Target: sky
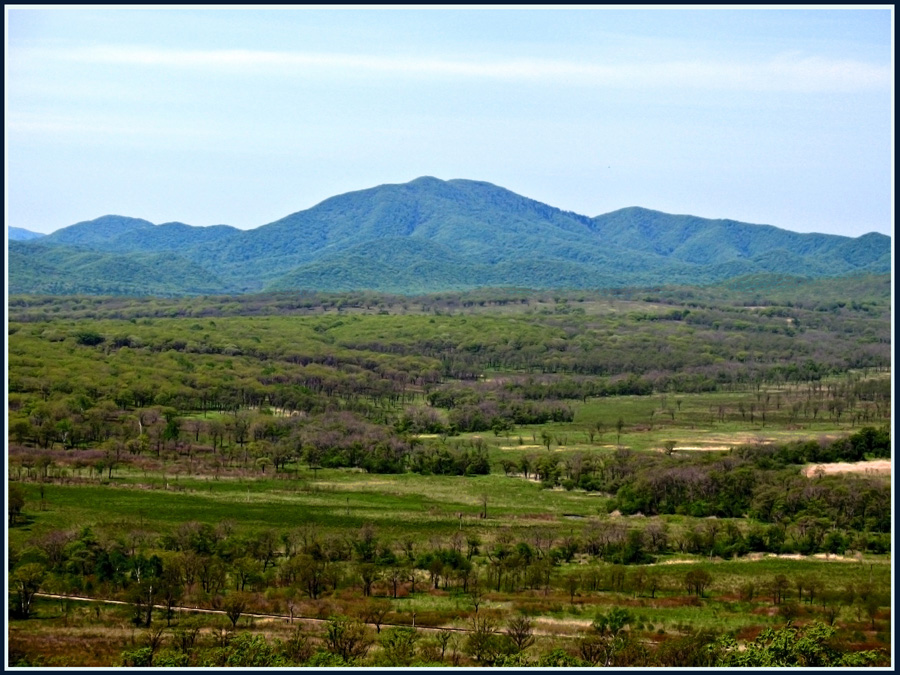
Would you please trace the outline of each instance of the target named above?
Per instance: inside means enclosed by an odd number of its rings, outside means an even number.
[[[227,224],[244,229],[258,227],[342,193],[429,176],[487,181],[562,209],[593,216],[630,206],[851,236],[872,232],[893,233],[893,11],[886,6],[863,9],[789,9],[421,8],[270,8],[168,9],[156,7],[33,8],[6,5],[5,118],[6,224],[43,233],[108,214],[195,225]]]

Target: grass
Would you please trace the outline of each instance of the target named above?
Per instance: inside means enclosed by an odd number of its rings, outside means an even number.
[[[563,522],[561,514],[597,515],[598,498],[583,492],[549,491],[522,479],[494,474],[475,477],[430,476],[411,474],[388,476],[328,469],[319,471],[317,480],[286,480],[271,478],[216,480],[186,477],[164,479],[158,475],[149,481],[137,472],[123,472],[109,484],[55,485],[45,486],[44,510],[40,510],[39,486],[25,483],[26,508],[32,522],[10,530],[10,544],[23,546],[26,539],[53,530],[89,526],[113,530],[142,523],[149,528],[168,530],[186,521],[198,521],[215,525],[224,520],[232,521],[239,529],[247,532],[262,528],[290,528],[312,523],[324,532],[357,530],[369,522],[390,539],[407,532],[416,536],[451,534],[460,528],[459,512],[463,514],[462,527],[489,530],[506,527],[518,529]],[[484,494],[488,495],[487,520],[479,519]]]
[[[620,445],[639,452],[658,451],[665,440],[676,440],[676,452],[694,452],[686,448],[724,448],[746,442],[776,442],[846,434],[852,426],[828,420],[792,425],[779,417],[765,426],[731,417],[724,422],[710,419],[710,409],[731,409],[756,397],[751,393],[721,393],[597,399],[574,403],[574,422],[517,428],[506,434],[465,434],[447,440],[452,443],[481,439],[488,444],[493,473],[485,476],[374,475],[350,469],[308,469],[304,464],[292,465],[290,474],[235,469],[216,478],[204,466],[204,455],[166,465],[144,456],[139,464],[118,466],[110,479],[69,471],[70,483],[45,483],[43,501],[37,484],[24,482],[26,522],[9,530],[9,550],[27,556],[30,544],[51,531],[91,528],[100,540],[116,540],[137,529],[161,535],[190,520],[214,525],[229,520],[240,537],[268,528],[278,533],[310,525],[321,535],[355,536],[365,524],[373,525],[378,538],[391,543],[411,536],[418,551],[448,544],[455,532],[477,533],[484,543],[475,560],[483,567],[489,564],[483,553],[502,532],[514,541],[531,541],[531,534],[551,535],[556,542],[606,514],[607,495],[544,488],[520,475],[503,475],[501,460],[548,454],[541,432],[550,433],[552,455],[562,460],[576,453],[609,454],[616,450],[616,419],[624,419]],[[781,573],[790,579],[817,578],[831,591],[870,586],[879,592],[891,587],[891,556],[867,555],[854,562],[778,558],[715,560],[670,553],[644,569],[661,580],[655,599],[644,594],[578,591],[573,603],[561,580],[568,573],[585,567],[574,563],[557,568],[549,590],[488,592],[480,608],[502,618],[521,612],[534,618],[544,646],[570,642],[597,614],[618,605],[627,608],[647,641],[706,627],[750,638],[765,626],[783,625],[785,619],[761,589],[751,602],[740,600],[740,588],[751,581],[759,588]],[[37,620],[11,623],[8,635],[13,650],[45,665],[106,665],[116,662],[130,642],[127,610],[104,609],[100,620],[76,611],[64,621],[57,604],[38,602]],[[415,610],[418,624],[465,627],[474,609],[470,597],[456,589],[432,591],[423,572],[415,594],[402,587],[400,598],[391,600],[390,623],[410,624]],[[358,612],[364,603],[357,587],[345,587],[319,600],[303,600],[306,616]],[[869,631],[858,603],[840,608],[839,623],[876,641],[889,634],[888,610],[881,608],[876,631]],[[707,569],[713,579],[704,599],[688,597],[683,583],[688,570]],[[688,516],[665,516],[670,536],[699,522]],[[798,622],[825,618],[819,605],[802,602]],[[605,432],[591,443],[587,429],[602,419]],[[383,580],[374,586],[375,595],[388,597],[389,588]],[[488,518],[480,518],[486,495]],[[275,627],[256,626],[271,636]],[[793,585],[788,588],[790,602],[797,594]],[[674,406],[676,418],[665,412]],[[222,617],[209,617],[210,626]]]

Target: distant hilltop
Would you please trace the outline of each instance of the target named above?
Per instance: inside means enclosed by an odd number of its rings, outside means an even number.
[[[43,237],[46,235],[28,230],[23,228],[13,227],[7,227],[7,239],[10,241],[25,241]]]
[[[410,294],[506,286],[522,288],[592,288],[713,283],[751,274],[783,274],[813,278],[891,272],[890,237],[873,232],[857,238],[813,233],[802,234],[770,226],[669,214],[632,206],[593,218],[561,210],[485,182],[422,177],[405,184],[389,184],[332,197],[313,207],[249,231],[226,226],[196,227],[181,223],[154,224],[142,219],[110,215],[66,227],[46,236],[9,227],[9,293],[165,295],[228,294],[297,289],[324,291],[366,290]]]

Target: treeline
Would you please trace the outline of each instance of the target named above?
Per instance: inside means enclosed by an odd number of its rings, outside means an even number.
[[[580,553],[623,564],[649,562],[654,555],[670,552],[701,553],[729,557],[755,552],[794,553],[843,553],[850,548],[881,553],[890,550],[891,512],[890,482],[880,477],[863,475],[803,475],[798,466],[826,458],[848,461],[890,456],[890,435],[887,429],[864,428],[847,438],[828,443],[803,442],[774,446],[739,446],[727,454],[636,453],[623,448],[607,455],[576,451],[562,458],[554,453],[522,454],[517,461],[501,459],[503,472],[537,480],[546,488],[584,489],[610,495],[605,508],[626,515],[712,517],[746,522],[742,527],[732,523],[716,531],[698,530],[674,540],[651,529],[626,529],[612,522],[599,526],[603,533],[570,540],[564,560]],[[374,473],[413,472],[440,475],[482,475],[490,473],[491,465],[487,443],[482,439],[415,439],[391,433],[350,414],[342,413],[306,421],[302,426],[285,419],[244,420],[244,444],[212,450],[187,445],[164,451],[166,460],[190,467],[195,461],[211,468],[215,476],[233,471],[265,474],[268,467],[288,478],[302,461],[310,467],[355,468]],[[121,467],[136,460],[142,440],[130,445],[107,444],[103,450],[37,454],[13,445],[9,459],[11,478],[40,482],[74,479],[85,469],[98,480],[107,480]]]
[[[90,528],[51,531],[32,539],[26,548],[10,550],[11,591],[15,591],[19,576],[31,575],[32,597],[19,596],[12,611],[26,619],[37,588],[50,592],[125,600],[135,604],[135,623],[149,624],[157,604],[223,609],[230,597],[256,592],[255,611],[266,613],[287,605],[341,595],[340,590],[357,588],[364,598],[380,595],[395,598],[430,589],[475,594],[476,603],[487,593],[567,592],[647,594],[705,594],[713,579],[686,579],[681,575],[645,566],[660,554],[680,553],[732,557],[735,549],[757,539],[778,538],[773,528],[742,527],[737,521],[705,521],[679,531],[656,519],[644,525],[629,525],[613,518],[593,518],[577,532],[563,534],[543,529],[515,534],[505,529],[489,540],[472,530],[460,531],[440,542],[426,543],[407,535],[395,540],[383,537],[370,524],[350,533],[322,532],[314,526],[237,534],[228,520],[216,526],[188,521],[165,533],[153,533],[144,528],[101,537]],[[887,541],[889,535],[858,534],[854,547],[869,540]],[[822,580],[804,579],[801,588],[822,590]],[[752,550],[771,551],[772,546],[765,541]]]
[[[273,343],[269,332],[255,333],[250,318],[268,319],[300,312],[292,324],[283,324],[289,333],[303,318],[319,331],[317,337],[335,336],[327,351],[339,358],[341,349],[372,354],[418,355],[439,361],[442,376],[466,379],[492,369],[600,376],[636,375],[671,378],[654,386],[678,387],[685,372],[692,390],[750,381],[777,382],[809,382],[852,368],[878,368],[890,365],[889,303],[848,301],[835,312],[822,312],[797,304],[743,306],[722,300],[682,300],[680,309],[664,305],[673,297],[643,298],[646,309],[639,308],[625,289],[616,295],[486,291],[470,296],[449,294],[411,298],[361,293],[330,295],[304,293],[196,298],[177,300],[106,298],[63,299],[19,296],[9,299],[12,324],[50,322],[61,319],[113,321],[107,329],[91,328],[105,337],[105,350],[126,346],[164,352],[172,350],[195,354],[247,355],[257,358],[280,359],[291,354],[315,358],[323,350],[286,349],[286,345]],[[169,335],[144,327],[168,319],[182,319],[164,324],[179,329]],[[485,315],[484,308],[504,311],[503,317]],[[246,319],[236,324],[236,315]]]
[[[701,329],[685,321],[698,312],[675,316],[667,309],[658,321],[633,320],[626,314],[543,314],[499,316],[443,316],[323,315],[307,317],[145,318],[128,321],[11,322],[9,328],[9,406],[11,435],[19,442],[76,447],[108,440],[117,424],[144,408],[171,408],[178,417],[194,412],[229,412],[264,407],[310,415],[343,410],[356,412],[375,424],[405,424],[403,410],[423,394],[442,414],[425,419],[424,433],[503,430],[508,426],[572,420],[570,401],[605,396],[734,389],[753,390],[792,383],[810,388],[803,400],[760,402],[746,411],[721,410],[718,419],[780,416],[790,423],[827,414],[839,422],[843,415],[865,425],[889,414],[890,388],[855,377],[839,386],[821,382],[850,368],[889,366],[889,342],[879,341],[887,323],[880,319],[845,320],[840,326],[789,335],[715,327]],[[786,325],[784,316],[766,316],[741,308],[745,322]],[[410,419],[406,429],[416,430],[421,419]],[[33,301],[52,314],[54,305]],[[556,308],[573,304],[552,299]]]

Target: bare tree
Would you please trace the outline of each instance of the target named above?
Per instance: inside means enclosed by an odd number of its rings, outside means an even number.
[[[533,633],[533,623],[529,618],[522,615],[517,615],[508,620],[505,633],[511,642],[515,647],[517,652],[521,652],[533,644],[535,639]]]

